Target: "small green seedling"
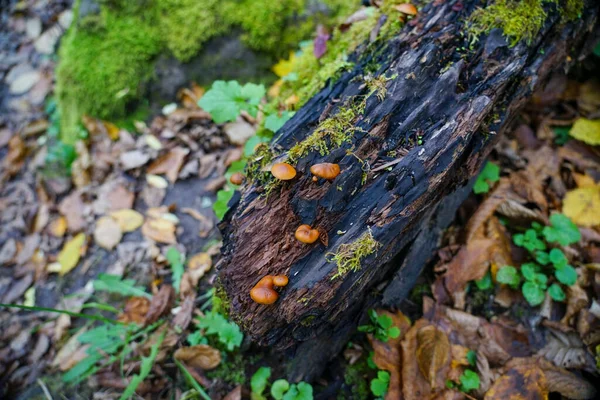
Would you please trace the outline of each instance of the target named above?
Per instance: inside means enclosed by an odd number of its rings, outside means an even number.
[[[125,296],[151,297],[151,295],[146,292],[143,287],[135,286],[135,281],[132,279],[123,279],[119,276],[110,274],[102,273],[98,275],[97,279],[93,281],[93,286],[96,291],[106,291],[106,292],[119,294]]]
[[[390,380],[390,372],[379,370],[377,376],[377,377],[372,380],[370,384],[370,389],[374,396],[378,398],[382,398],[386,393],[388,389]]]
[[[173,247],[169,247],[166,253],[166,258],[170,265],[171,266],[173,286],[176,292],[179,293],[181,282],[182,277],[184,273],[184,261],[183,257],[181,253],[177,248]]]
[[[275,400],[313,400],[313,389],[311,385],[305,382],[300,382],[296,384],[290,384],[286,379],[278,379],[271,384],[270,395]],[[265,400],[268,398],[263,394],[268,386],[271,375],[271,369],[267,367],[260,367],[253,375],[251,379],[251,400]]]
[[[459,379],[461,383],[460,386],[461,391],[466,393],[470,391],[479,389],[480,385],[480,379],[477,373],[470,369],[466,369],[462,374]]]
[[[240,346],[243,339],[243,334],[238,326],[233,322],[229,321],[220,314],[213,312],[209,312],[199,319],[197,323],[197,327],[204,330],[204,335],[217,335],[219,342],[225,346],[228,351],[233,351],[235,348]],[[188,339],[193,341],[200,340],[197,336],[189,337],[188,335]]]
[[[498,181],[500,177],[500,170],[499,166],[491,162],[487,162],[485,166],[478,177],[473,187],[474,193],[481,194],[489,192],[491,184],[492,184]]]
[[[387,342],[390,338],[394,339],[400,337],[400,330],[397,326],[393,326],[393,322],[392,318],[384,314],[380,315],[379,316],[375,310],[371,309],[368,313],[371,320],[371,324],[359,326],[358,329],[361,333],[362,332],[372,333],[376,339],[382,341]]]

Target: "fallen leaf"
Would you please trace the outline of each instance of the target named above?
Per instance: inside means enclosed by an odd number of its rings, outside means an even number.
[[[100,217],[96,222],[94,233],[94,239],[97,244],[101,247],[108,250],[112,250],[121,240],[122,236],[122,232],[119,223],[114,219],[108,216]]]
[[[114,211],[122,209],[132,209],[134,200],[135,197],[133,193],[128,190],[125,186],[121,184],[115,185],[109,185],[111,186],[106,196],[107,207],[106,211]]]
[[[223,400],[241,400],[242,398],[242,387],[243,386],[239,385],[235,388],[224,397]]]
[[[427,326],[420,329],[417,333],[417,342],[418,346],[416,352],[417,361],[420,371],[427,380],[433,389],[436,389],[436,381],[439,371],[448,365],[450,357],[450,343],[446,334],[434,326]]]
[[[543,370],[546,378],[549,392],[556,392],[569,399],[591,399],[596,398],[597,391],[594,386],[587,381],[564,369],[542,365]]]
[[[600,225],[600,185],[595,185],[593,186],[582,187],[569,191],[566,195],[563,201],[563,213],[572,220],[575,224],[588,227]]]
[[[120,315],[118,319],[122,322],[133,322],[142,325],[145,323],[150,304],[150,300],[148,298],[139,296],[135,296],[128,299],[125,305],[123,314]]]
[[[185,362],[188,366],[205,370],[210,370],[215,368],[221,363],[221,356],[218,350],[208,345],[201,344],[189,347],[183,347],[176,350],[174,354],[175,359]]]
[[[59,216],[59,217],[53,220],[48,226],[48,232],[52,235],[56,237],[63,237],[66,232],[67,226],[67,221],[65,217],[61,216]]]
[[[569,134],[576,139],[588,144],[593,145],[600,145],[600,120],[591,120],[584,118],[580,118],[575,121],[569,133]]]
[[[110,122],[106,121],[102,121],[102,123],[106,131],[108,136],[111,140],[115,141],[119,139],[119,135],[120,129],[114,124]]]
[[[140,167],[144,165],[149,161],[150,157],[149,155],[139,150],[133,150],[121,154],[120,159],[121,165],[124,170],[128,170]]]
[[[296,57],[294,52],[290,51],[290,57],[286,60],[281,59],[272,68],[273,71],[278,77],[282,78],[290,74],[293,70],[293,65]]]
[[[249,138],[255,135],[257,129],[251,125],[241,118],[239,118],[235,121],[230,123],[225,124],[223,129],[229,140],[232,144],[237,145],[244,145]]]
[[[327,42],[330,38],[329,34],[323,25],[319,25],[317,28],[317,35],[313,43],[313,53],[316,59],[320,58],[324,55],[327,50]]]
[[[594,359],[588,352],[584,344],[576,332],[571,332],[565,333],[555,329],[549,329],[549,331],[546,344],[537,354],[543,357],[558,367],[565,368],[588,369],[594,372],[595,366]]]
[[[496,381],[485,395],[484,400],[503,400],[508,399],[521,400],[548,399],[548,393],[547,382],[543,372],[540,368],[534,365],[520,365],[510,369],[498,379]]]
[[[172,320],[172,325],[182,330],[186,329],[192,320],[195,307],[196,296],[194,292],[184,297],[180,304],[179,310]]]
[[[176,238],[175,233],[176,227],[173,222],[162,219],[147,219],[142,226],[142,234],[146,237],[152,240],[160,243],[171,244],[176,244]]]
[[[70,232],[74,233],[82,230],[86,224],[83,215],[85,205],[81,197],[81,193],[78,191],[74,191],[62,200],[59,206],[59,212],[66,218],[67,226]]]
[[[147,170],[147,173],[154,174],[165,174],[170,182],[174,184],[177,179],[178,174],[189,151],[189,150],[182,147],[175,147],[166,154],[158,158],[158,159],[151,163]]]
[[[402,380],[400,368],[401,362],[400,344],[404,336],[410,330],[410,320],[403,314],[400,311],[393,313],[383,310],[377,310],[377,315],[388,315],[392,320],[392,326],[397,326],[400,330],[400,335],[396,338],[388,338],[387,342],[377,340],[371,335],[367,336],[374,350],[373,361],[380,370],[387,370],[390,374],[390,380],[388,386],[388,390],[385,397],[386,400],[401,399],[402,384]]]
[[[45,228],[48,223],[49,219],[49,206],[46,204],[41,204],[38,209],[34,222],[33,227],[33,231],[39,233]]]
[[[83,233],[79,233],[65,244],[63,248],[59,254],[58,253],[57,261],[60,265],[60,269],[59,274],[64,275],[71,271],[78,263],[81,256],[85,251],[85,247],[86,235]]]
[[[148,184],[156,188],[162,189],[166,189],[168,186],[168,181],[162,177],[158,175],[151,174],[147,174],[146,176],[146,180]]]
[[[156,322],[162,316],[169,312],[172,307],[175,300],[175,291],[171,285],[162,285],[158,293],[152,297],[146,317],[146,323],[149,324]]]
[[[418,366],[416,354],[417,344],[417,332],[424,327],[430,325],[429,321],[420,318],[406,334],[404,338],[401,342],[401,350],[402,357],[401,368],[402,392],[404,400],[419,400],[429,398],[432,392],[431,387],[427,380],[420,371]]]
[[[194,368],[199,368],[205,370],[215,369],[221,363],[221,356],[218,350],[208,345],[201,344],[189,347],[178,348],[174,354],[174,358],[185,363],[187,365]]]
[[[142,214],[134,210],[130,209],[124,209],[120,210],[114,211],[109,214],[118,224],[122,232],[132,232],[139,228],[144,223],[144,218]]]

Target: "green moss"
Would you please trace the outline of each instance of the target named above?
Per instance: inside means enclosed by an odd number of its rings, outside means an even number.
[[[216,312],[222,315],[226,318],[229,318],[230,310],[230,300],[227,295],[222,285],[217,281],[214,286],[214,292],[212,300],[212,311]]]
[[[321,9],[313,15],[306,14],[312,0],[129,0],[102,0],[100,14],[83,18],[73,24],[63,39],[59,53],[60,62],[57,71],[57,98],[62,112],[61,125],[63,141],[74,143],[77,127],[83,114],[114,120],[124,117],[135,108],[141,95],[141,83],[152,78],[156,57],[167,50],[182,61],[187,61],[197,53],[207,41],[216,36],[241,29],[243,39],[251,48],[277,56],[284,54],[301,40],[311,36],[317,23],[352,9],[345,0],[325,0],[326,10]],[[74,9],[77,17],[81,0],[77,0]]]
[[[370,396],[368,380],[368,371],[369,369],[366,361],[362,360],[352,365],[347,365],[344,375],[344,382],[348,389],[346,393],[340,393],[337,398],[341,400],[367,400]]]
[[[224,358],[216,369],[206,372],[207,377],[220,380],[231,385],[244,385],[247,379],[245,371],[247,362],[244,356],[240,353],[230,354],[232,353],[222,353]]]
[[[65,36],[59,52],[60,61],[57,71],[57,80],[56,93],[59,107],[61,111],[61,136],[66,143],[74,143],[77,138],[77,129],[81,115],[86,114],[102,118],[114,117],[118,118],[126,116],[128,102],[140,95],[139,82],[150,77],[152,73],[151,61],[160,49],[160,38],[156,30],[146,24],[143,16],[131,16],[119,15],[108,8],[104,8],[100,16],[83,20],[78,24],[74,24]]]
[[[512,47],[522,40],[529,44],[535,38],[545,22],[547,15],[544,5],[548,3],[553,3],[559,8],[564,20],[569,21],[578,18],[583,8],[583,0],[566,0],[562,8],[560,0],[498,0],[485,8],[476,10],[470,17],[468,31],[474,41],[481,34],[488,33],[493,29],[499,28],[503,30],[504,34],[509,40]]]
[[[336,114],[323,120],[310,136],[293,146],[288,152],[288,157],[291,162],[295,162],[312,151],[317,151],[322,155],[327,155],[334,149],[338,148],[343,144],[351,140],[355,132],[359,129],[355,125],[355,121],[364,111],[366,103],[364,99],[358,102],[351,98],[346,106],[341,107]]]
[[[326,256],[328,262],[335,262],[337,266],[337,272],[331,279],[335,279],[349,272],[356,272],[360,270],[361,266],[361,261],[368,256],[376,251],[381,245],[380,243],[375,240],[370,229],[353,242],[340,245],[335,253],[327,253]]]

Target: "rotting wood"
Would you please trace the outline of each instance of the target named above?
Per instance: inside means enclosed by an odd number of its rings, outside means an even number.
[[[530,44],[520,43],[511,48],[499,32],[495,31],[468,50],[460,51],[466,42],[463,36],[465,20],[482,1],[462,1],[462,10],[452,11],[457,1],[431,1],[397,37],[377,48],[372,45],[354,55],[355,67],[316,95],[278,132],[271,145],[277,154],[282,154],[309,136],[323,120],[337,113],[347,103],[367,93],[362,76],[369,65],[380,64],[375,76],[397,77],[387,82],[387,93],[382,102],[375,93],[366,98],[364,112],[353,121],[356,128],[350,141],[324,157],[314,151],[297,161],[297,178],[281,186],[267,198],[261,195],[261,188],[250,185],[233,198],[233,207],[221,225],[224,236],[223,256],[217,267],[220,281],[229,299],[231,315],[257,344],[283,349],[296,358],[289,366],[292,380],[309,379],[319,373],[327,360],[341,350],[356,326],[365,308],[382,301],[389,306],[397,305],[407,294],[435,246],[440,232],[449,222],[470,188],[468,182],[477,174],[497,137],[507,126],[535,89],[541,87],[553,71],[570,66],[588,49],[599,8],[595,1],[587,0],[582,19],[563,25],[559,15],[551,14],[537,38]],[[337,268],[325,255],[357,240],[369,229],[379,245],[374,253],[361,260],[361,269],[336,278]],[[265,306],[252,302],[248,292],[264,275],[288,275],[290,280],[276,304]],[[308,167],[317,162],[339,163],[343,172],[332,182],[312,182]],[[327,232],[328,248],[318,242],[308,246],[295,240],[294,231],[303,223]]]

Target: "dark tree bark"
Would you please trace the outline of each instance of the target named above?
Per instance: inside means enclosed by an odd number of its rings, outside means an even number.
[[[440,233],[451,221],[457,208],[468,194],[474,179],[495,141],[534,90],[544,84],[552,72],[576,63],[579,55],[589,51],[599,6],[594,0],[588,0],[581,19],[564,24],[557,12],[550,11],[546,22],[534,41],[510,47],[500,31],[494,31],[466,50],[464,21],[482,1],[437,1],[430,2],[393,40],[365,52],[365,46],[354,55],[355,67],[315,96],[278,132],[271,145],[277,154],[282,154],[311,134],[320,122],[367,93],[364,81],[365,70],[379,64],[375,76],[395,77],[387,83],[387,93],[382,101],[374,93],[367,98],[364,112],[355,119],[352,140],[324,157],[315,151],[296,162],[298,176],[266,198],[260,195],[261,188],[250,184],[243,189],[221,227],[224,234],[223,256],[218,265],[219,279],[231,303],[231,314],[250,338],[259,344],[287,350],[295,358],[289,365],[291,379],[310,379],[319,374],[326,361],[342,349],[366,308],[378,303],[393,307],[405,298],[437,244]],[[326,254],[338,252],[343,244],[352,244],[369,231],[378,245],[376,251],[360,260],[360,269],[335,278],[338,268]],[[266,274],[286,274],[290,281],[276,303],[270,306],[258,305],[249,298],[249,290]],[[332,182],[312,182],[308,168],[315,162],[339,163],[343,172]],[[327,232],[328,244],[305,245],[295,240],[294,233],[299,224],[308,224]]]

